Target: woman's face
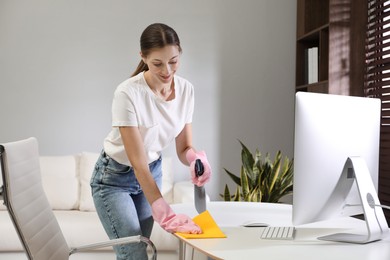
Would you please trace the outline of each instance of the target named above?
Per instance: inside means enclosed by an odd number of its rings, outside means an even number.
[[[152,50],[146,57],[141,55],[144,62],[148,65],[149,71],[148,73],[154,84],[170,84],[179,66],[179,60],[180,56],[179,47],[175,45],[168,45],[164,47]]]

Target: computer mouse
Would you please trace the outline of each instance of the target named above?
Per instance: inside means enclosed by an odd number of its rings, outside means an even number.
[[[242,226],[247,227],[266,227],[270,225],[266,223],[251,221],[247,221],[249,222],[245,222]]]

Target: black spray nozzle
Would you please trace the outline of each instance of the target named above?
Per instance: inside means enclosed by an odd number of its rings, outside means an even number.
[[[200,159],[196,159],[195,164],[195,173],[198,178],[200,176],[203,175],[204,171],[204,166]]]

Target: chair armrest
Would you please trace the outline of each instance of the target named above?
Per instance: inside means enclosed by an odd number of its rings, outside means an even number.
[[[145,237],[141,236],[137,235],[139,236],[134,236],[115,239],[110,240],[82,246],[78,247],[71,248],[69,255],[79,252],[91,250],[111,246],[123,244],[138,243],[143,242],[147,244],[147,245],[151,247],[153,254],[153,259],[156,259],[156,248],[151,240]]]

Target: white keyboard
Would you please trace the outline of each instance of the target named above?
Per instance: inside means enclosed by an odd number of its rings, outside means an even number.
[[[294,237],[295,232],[295,228],[293,226],[275,227],[270,226],[270,227],[265,227],[261,236],[262,239],[267,239],[286,240],[292,240]]]

